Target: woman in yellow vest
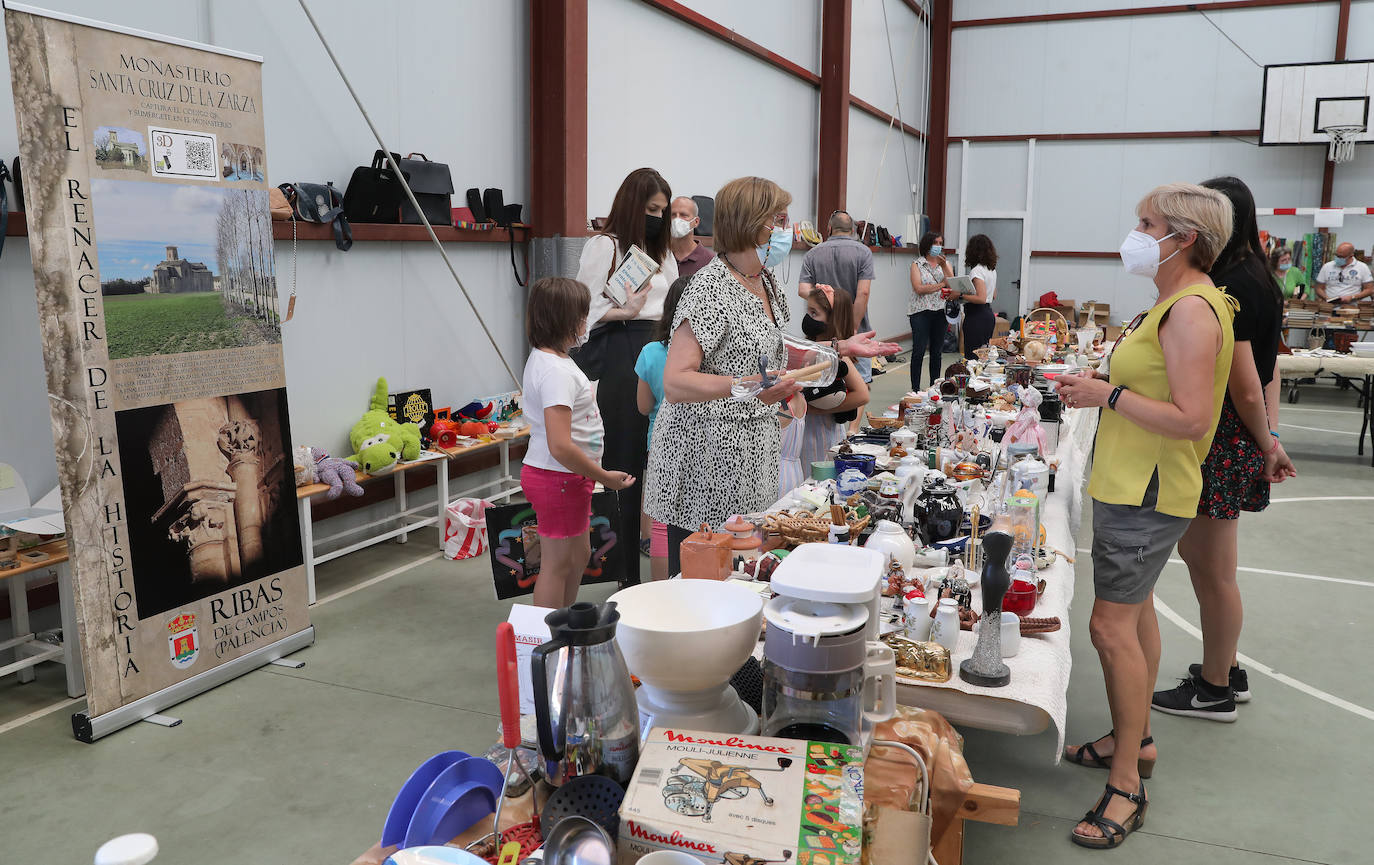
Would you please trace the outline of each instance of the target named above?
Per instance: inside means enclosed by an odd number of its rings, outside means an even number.
[[[1142,778],[1151,776],[1157,754],[1149,729],[1149,705],[1160,662],[1160,637],[1152,599],[1154,586],[1175,545],[1196,514],[1201,486],[1200,465],[1208,453],[1226,388],[1233,351],[1232,302],[1206,275],[1232,232],[1232,204],[1221,192],[1184,182],[1154,188],[1137,206],[1138,224],[1120,248],[1127,272],[1153,278],[1158,300],[1123,333],[1109,360],[1110,375],[1062,376],[1057,379],[1061,399],[1069,407],[1102,408],[1088,493],[1093,498],[1093,563],[1095,598],[1089,633],[1102,663],[1114,732],[1064,753],[1071,762],[1110,770],[1105,793],[1070,836],[1077,845],[1100,848],[1116,847],[1143,824],[1148,801]]]

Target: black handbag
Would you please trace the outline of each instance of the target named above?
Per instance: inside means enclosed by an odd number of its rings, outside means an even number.
[[[477,223],[484,223],[490,220],[484,205],[481,192],[477,187],[467,189],[465,196],[468,208],[473,216],[473,221]]]
[[[354,169],[344,196],[344,213],[349,221],[355,223],[396,224],[400,222],[400,205],[405,196],[399,179],[391,168],[384,151],[377,150],[370,166],[360,166]],[[401,160],[399,154],[391,154],[399,166]]]
[[[425,217],[431,225],[453,226],[451,198],[454,188],[448,164],[431,161],[423,153],[412,153],[397,162]],[[422,224],[422,219],[402,190],[400,205],[400,222],[404,224]]]
[[[714,200],[711,196],[695,195],[691,197],[697,207],[699,223],[694,230],[694,235],[710,237],[713,232]]]
[[[345,213],[344,198],[331,184],[296,183],[278,185],[291,207],[294,219],[321,224],[332,224],[337,248],[342,251],[350,249],[353,243],[351,228]]]
[[[5,180],[9,179],[9,173],[3,161],[0,161],[0,254],[2,254],[6,236],[8,216],[7,194],[5,188]]]
[[[15,210],[22,213],[25,209],[25,202],[22,184],[22,176],[20,159],[17,155],[13,160],[11,174],[15,192]]]

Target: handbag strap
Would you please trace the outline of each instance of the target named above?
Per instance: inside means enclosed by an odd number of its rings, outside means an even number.
[[[526,266],[526,277],[522,279],[516,265],[515,254],[515,227],[507,227],[509,241],[510,257],[513,272],[518,285],[521,287],[526,287],[528,280],[528,273],[529,267],[527,257],[525,262]]]
[[[5,180],[9,179],[10,175],[3,161],[0,161],[0,254],[2,254],[7,230],[8,216],[7,194],[5,187]]]
[[[431,161],[425,154],[416,152],[412,152],[406,155],[405,159],[413,159],[418,157],[420,160],[428,162]]]
[[[375,150],[372,168],[377,169],[389,168],[386,151],[380,150]],[[398,167],[402,157],[397,152],[392,152],[390,155]]]

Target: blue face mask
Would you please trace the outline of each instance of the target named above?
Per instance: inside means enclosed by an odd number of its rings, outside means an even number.
[[[1291,262],[1283,262],[1278,265],[1279,270],[1282,272],[1288,271],[1291,267]]]
[[[786,258],[792,247],[792,232],[789,228],[773,227],[768,243],[758,245],[756,251],[762,264],[766,267],[775,267],[781,264]]]
[[[939,244],[931,246],[929,254],[932,256],[941,256],[943,253],[943,247]]]
[[[1349,262],[1348,257],[1336,256],[1334,260],[1338,267],[1345,267]]]

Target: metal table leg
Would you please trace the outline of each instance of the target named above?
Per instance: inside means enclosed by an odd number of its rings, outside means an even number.
[[[445,547],[445,538],[448,500],[449,496],[448,459],[435,460],[436,473],[438,521],[437,525],[438,529],[439,545],[441,552]]]
[[[303,557],[308,589],[308,604],[314,605],[316,599],[315,570],[316,557],[314,549],[313,526],[311,510],[311,502],[309,497],[299,497],[298,502],[298,509],[303,552]]]
[[[63,663],[65,668],[68,696],[74,698],[79,697],[85,694],[84,675],[80,651],[80,643],[72,594],[70,561],[57,565],[59,601],[62,630],[62,641]]]
[[[1366,431],[1370,431],[1371,443],[1371,466],[1374,466],[1374,432],[1371,428],[1374,424],[1374,395],[1374,374],[1366,374],[1364,377],[1362,423],[1358,445],[1358,454],[1363,456]]]
[[[399,520],[401,528],[406,525],[408,518],[404,515],[407,508],[405,481],[404,473],[398,469],[393,472],[395,495],[397,503],[397,510],[400,515]],[[408,540],[408,532],[401,532],[396,539],[397,544],[405,544]]]
[[[30,633],[29,614],[27,604],[27,573],[11,577],[7,580],[10,600],[12,636],[17,638]],[[35,669],[31,666],[17,671],[18,681],[22,683],[32,682],[35,678]],[[25,656],[25,645],[19,645],[14,648],[15,661],[22,660]]]

